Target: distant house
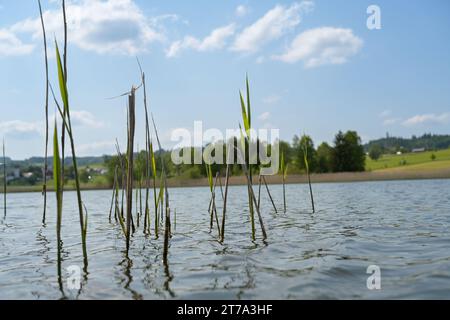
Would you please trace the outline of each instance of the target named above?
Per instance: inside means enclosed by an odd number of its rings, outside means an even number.
[[[413,149],[412,152],[415,153],[425,152],[427,150],[424,148],[415,148],[417,149]]]
[[[30,172],[27,172],[23,173],[23,175],[24,178],[29,178],[33,177],[34,173]]]

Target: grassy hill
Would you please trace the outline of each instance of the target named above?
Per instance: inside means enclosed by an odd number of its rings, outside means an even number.
[[[417,153],[407,153],[400,155],[390,154],[382,156],[379,160],[375,161],[367,157],[366,164],[366,171],[372,171],[386,169],[403,169],[407,170],[436,169],[450,168],[450,148],[445,150],[433,151]],[[432,158],[432,153],[437,157],[433,162]]]

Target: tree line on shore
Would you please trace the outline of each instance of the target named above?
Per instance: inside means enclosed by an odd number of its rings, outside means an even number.
[[[365,165],[366,155],[360,137],[356,131],[349,131],[345,132],[339,131],[335,136],[332,146],[325,142],[316,147],[311,137],[307,135],[300,136],[294,136],[292,143],[285,141],[278,141],[280,153],[284,158],[290,174],[302,174],[306,171],[304,158],[305,154],[309,165],[310,173],[350,172],[359,172],[365,170]],[[175,165],[172,160],[172,151],[155,152],[157,168],[158,173],[161,169],[161,163],[160,159],[162,158],[167,175],[171,178],[189,179],[204,178],[208,176],[206,165],[194,164],[183,164]],[[146,151],[141,151],[136,154],[135,160],[134,177],[137,182],[143,180],[143,174],[146,163]],[[117,156],[105,156],[105,164],[107,168],[107,179],[109,183],[113,183],[115,170],[120,160]],[[213,164],[212,169],[213,175],[217,172],[225,173],[226,168],[226,164]],[[231,171],[232,175],[243,175],[241,166],[237,163],[231,166]],[[257,158],[257,164],[251,168],[257,175],[261,166]],[[188,148],[180,152],[182,153],[187,151],[193,154],[199,151],[193,148]],[[270,155],[271,150],[271,145],[266,145],[268,155]],[[240,143],[235,139],[234,144]],[[225,149],[223,154],[226,155]],[[222,144],[224,148],[226,144]]]

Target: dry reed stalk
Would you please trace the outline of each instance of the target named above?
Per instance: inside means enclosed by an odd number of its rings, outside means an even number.
[[[226,211],[227,205],[228,191],[230,172],[230,166],[228,163],[226,171],[225,190],[224,197],[223,214],[222,219],[221,238],[220,242],[224,242],[225,234],[225,229]]]
[[[109,220],[110,224],[112,220],[112,212],[114,204],[115,198],[116,191],[115,193],[116,188],[117,178],[117,173],[118,167],[116,164],[114,172],[114,178],[112,190],[113,190],[112,194],[110,210],[109,215]]]
[[[270,200],[275,211],[275,213],[278,213],[277,209],[271,194],[267,183],[265,177],[266,176],[262,176],[262,179],[265,185],[265,187],[269,196]]]
[[[126,189],[127,195],[126,199],[127,201],[126,228],[126,251],[128,256],[130,245],[130,241],[132,225],[132,215],[133,181],[133,175],[134,147],[135,125],[135,89],[133,86],[128,97],[128,132],[127,155],[127,180]]]
[[[264,225],[259,206],[257,204],[257,200],[253,190],[252,182],[251,182],[248,169],[246,164],[244,160],[242,165],[245,177],[246,177],[248,188],[252,202],[256,207],[256,209],[261,229],[263,236],[263,240],[267,240],[267,234]],[[241,152],[241,150],[235,147],[237,151],[238,155],[240,155],[241,159],[243,159]],[[254,239],[254,237],[252,234],[252,238]]]

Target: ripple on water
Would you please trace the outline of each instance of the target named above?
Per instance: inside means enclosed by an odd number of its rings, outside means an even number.
[[[156,240],[154,234],[144,236],[140,227],[132,240],[129,259],[125,257],[123,236],[119,226],[109,222],[110,191],[95,191],[83,192],[83,199],[89,210],[89,225],[88,240],[89,266],[80,292],[69,291],[64,284],[64,297],[71,299],[232,299],[311,299],[446,298],[450,298],[450,256],[449,252],[450,196],[441,190],[450,190],[450,180],[426,180],[331,184],[314,184],[317,212],[311,215],[308,188],[304,185],[287,185],[288,212],[282,213],[282,186],[269,186],[280,213],[275,213],[267,196],[262,191],[261,209],[268,235],[267,242],[261,241],[261,232],[258,222],[256,226],[257,241],[251,241],[249,212],[245,187],[231,187],[227,212],[226,237],[224,244],[218,243],[216,226],[210,233],[208,212],[209,188],[187,188],[170,190],[172,208],[177,208],[177,219],[170,245],[168,267],[162,263],[163,236]],[[0,222],[0,299],[57,299],[63,297],[57,282],[54,198],[50,197],[47,226],[41,224],[42,200],[40,194],[8,194],[8,216]],[[65,195],[63,222],[63,274],[69,265],[83,266],[75,193],[69,192]],[[382,273],[382,291],[369,291],[366,286],[368,265],[379,265]],[[219,196],[218,212],[221,219],[222,210]]]

